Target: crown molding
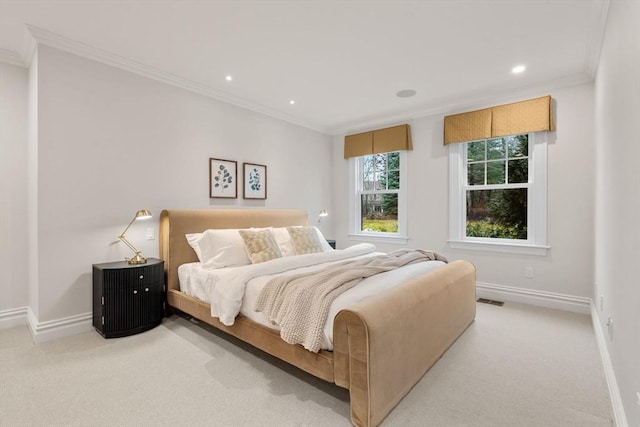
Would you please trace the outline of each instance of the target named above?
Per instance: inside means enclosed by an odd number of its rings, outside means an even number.
[[[531,96],[539,96],[541,92],[547,92],[557,89],[587,83],[593,81],[593,77],[584,73],[578,73],[572,75],[516,89],[510,88],[494,88],[471,94],[464,95],[441,102],[435,101],[428,107],[414,111],[395,114],[386,114],[382,116],[335,128],[331,136],[336,136],[364,131],[379,127],[386,127],[410,120],[436,115],[448,115],[483,108],[500,103],[506,103],[515,102]]]
[[[65,37],[33,25],[25,24],[28,33],[21,54],[0,49],[0,61],[28,68],[38,43],[108,65],[213,99],[325,134],[334,136],[369,129],[373,127],[391,125],[402,121],[440,114],[449,114],[487,105],[492,103],[521,98],[530,94],[585,83],[593,80],[597,71],[598,63],[605,30],[610,0],[591,0],[591,23],[583,72],[546,82],[514,90],[513,88],[488,88],[481,92],[433,102],[428,106],[412,112],[392,113],[340,125],[328,127],[302,120],[282,112],[194,81],[155,68],[138,61],[115,54]]]
[[[25,24],[29,32],[37,43],[73,54],[84,58],[92,60],[182,89],[239,107],[326,134],[330,134],[330,129],[326,128],[315,123],[306,122],[281,112],[222,91],[217,90],[211,87],[155,68],[138,61],[64,37],[44,29],[29,24]]]
[[[28,68],[30,66],[32,59],[37,47],[36,39],[25,29],[21,52],[18,53],[10,50],[0,49],[0,62],[8,63],[8,64],[20,67]]]
[[[25,67],[30,67],[33,57],[36,52],[37,48],[37,43],[35,39],[29,31],[25,29],[25,36],[23,40],[23,44],[21,54],[20,52],[21,59]]]
[[[587,74],[593,78],[595,77],[597,70],[605,32],[610,0],[592,0],[591,9],[590,22],[586,48],[584,69]]]
[[[8,50],[4,49],[0,49],[0,62],[15,66],[21,67],[25,67],[22,57],[18,53]]]

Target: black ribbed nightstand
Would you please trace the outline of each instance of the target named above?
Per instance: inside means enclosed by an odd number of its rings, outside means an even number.
[[[127,336],[148,330],[160,324],[164,315],[164,261],[153,258],[149,258],[146,264],[129,265],[126,261],[97,264],[93,264],[93,325],[98,332],[106,338]]]

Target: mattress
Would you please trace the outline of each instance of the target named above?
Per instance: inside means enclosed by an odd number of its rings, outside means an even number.
[[[224,324],[234,323],[230,318],[236,311],[220,306],[220,300],[236,300],[237,312],[257,323],[277,331],[277,326],[268,321],[264,313],[253,310],[262,289],[275,274],[290,275],[320,270],[329,266],[348,259],[359,259],[379,255],[374,246],[367,244],[361,244],[342,250],[338,250],[323,254],[311,254],[288,257],[288,260],[273,260],[260,265],[211,269],[198,262],[181,265],[178,270],[181,291],[212,305],[212,316],[219,317]],[[415,277],[443,266],[443,261],[429,261],[412,264],[369,277],[337,297],[332,303],[324,329],[322,349],[333,350],[333,319],[339,311],[370,296],[402,284]],[[232,292],[236,295],[230,298],[226,292]]]

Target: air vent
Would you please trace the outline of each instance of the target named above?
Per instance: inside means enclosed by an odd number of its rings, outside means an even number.
[[[477,302],[494,305],[501,306],[505,305],[503,301],[491,300],[492,299],[479,298],[477,301]]]

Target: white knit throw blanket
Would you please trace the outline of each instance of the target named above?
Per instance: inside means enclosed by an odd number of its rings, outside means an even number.
[[[380,255],[357,260],[341,262],[321,271],[287,276],[279,276],[269,281],[262,290],[256,304],[255,311],[263,312],[272,323],[279,326],[282,339],[290,344],[302,344],[308,351],[317,352],[321,349],[323,330],[331,304],[338,296],[368,277],[413,263],[431,260],[440,260],[446,262],[445,258],[435,252],[401,249],[386,255]]]

